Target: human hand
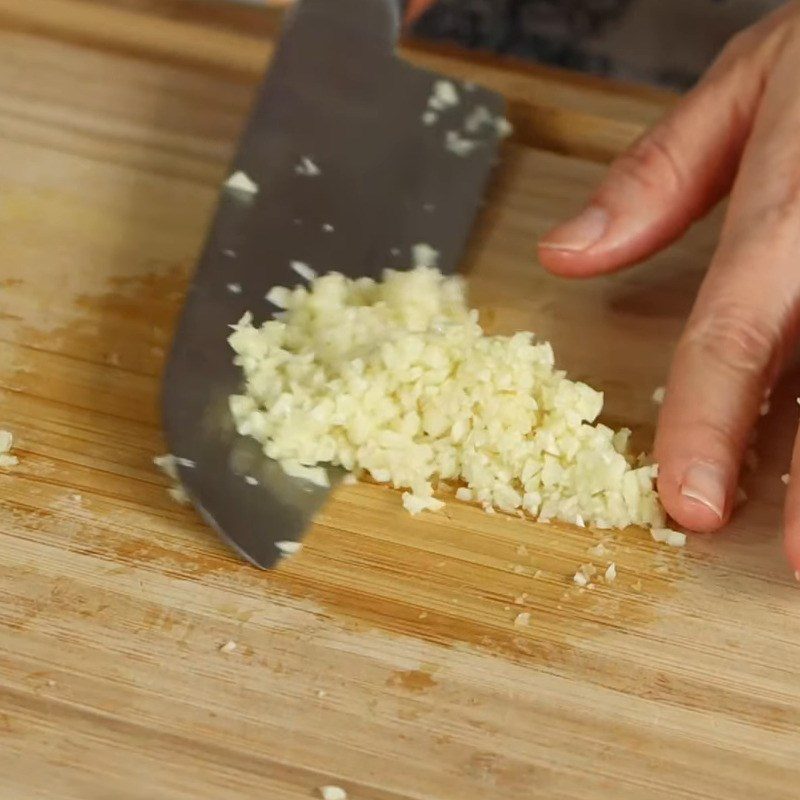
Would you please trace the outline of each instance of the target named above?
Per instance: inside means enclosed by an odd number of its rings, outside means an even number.
[[[760,408],[800,330],[800,2],[791,2],[734,38],[705,76],[668,116],[617,159],[582,214],[552,230],[539,243],[540,260],[551,271],[567,277],[585,277],[611,272],[638,262],[671,243],[730,192],[730,202],[720,240],[674,357],[655,443],[655,456],[660,465],[659,490],[665,509],[680,524],[695,531],[712,531],[723,525],[731,515],[744,449]],[[800,442],[797,438],[785,511],[785,546],[794,569],[800,569]]]

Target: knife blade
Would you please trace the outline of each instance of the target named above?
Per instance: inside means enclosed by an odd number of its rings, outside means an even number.
[[[427,243],[439,252],[438,266],[445,272],[454,272],[464,249],[497,151],[497,120],[504,118],[505,103],[498,94],[408,65],[394,53],[400,28],[399,3],[388,0],[301,0],[290,14],[270,68],[258,93],[230,172],[238,177],[222,187],[218,207],[194,278],[189,288],[164,376],[163,414],[166,437],[186,492],[200,513],[231,547],[258,567],[272,567],[282,554],[277,542],[299,541],[330,492],[284,474],[279,465],[265,457],[256,441],[236,435],[228,408],[228,397],[240,390],[241,376],[226,341],[230,328],[248,310],[261,322],[276,311],[264,298],[269,287],[298,283],[291,262],[307,263],[320,274],[335,270],[350,276],[379,277],[384,268],[409,269],[415,243]]]

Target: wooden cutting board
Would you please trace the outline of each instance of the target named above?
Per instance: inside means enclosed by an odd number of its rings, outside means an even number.
[[[797,379],[786,380],[759,432],[760,471],[744,480],[750,500],[724,534],[692,538],[684,552],[658,547],[641,531],[615,535],[607,544],[620,573],[616,585],[580,592],[570,578],[602,534],[568,527],[542,526],[451,502],[443,513],[410,519],[394,491],[372,486],[342,487],[320,516],[302,553],[274,572],[255,571],[228,552],[193,513],[172,503],[150,459],[162,451],[158,410],[159,378],[173,323],[270,43],[249,36],[247,17],[196,12],[187,4],[126,1],[0,0],[0,426],[14,430],[21,464],[0,476],[0,797],[18,800],[309,798],[325,783],[343,786],[352,800],[553,799],[797,798],[800,779],[800,596],[780,553],[780,510],[796,411]],[[508,146],[465,264],[474,300],[492,331],[530,329],[553,341],[561,365],[607,391],[608,420],[631,426],[646,447],[657,419],[650,393],[665,379],[669,355],[715,241],[713,219],[643,268],[598,282],[568,283],[549,278],[535,262],[535,237],[578,206],[607,161],[673,99],[561,75],[416,51],[414,60],[500,87],[510,96],[518,133]],[[521,610],[531,613],[528,627],[513,625]]]

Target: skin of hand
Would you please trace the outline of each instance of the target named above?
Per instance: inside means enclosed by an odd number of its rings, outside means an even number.
[[[721,527],[731,516],[741,464],[751,428],[800,331],[800,2],[791,2],[733,38],[697,86],[660,122],[612,164],[606,177],[580,214],[550,231],[539,242],[539,259],[547,269],[562,276],[581,278],[612,272],[633,264],[671,244],[729,193],[730,201],[718,246],[675,353],[655,441],[655,456],[660,466],[659,491],[669,516],[688,529],[707,533]],[[800,571],[800,438],[796,439],[785,511],[785,548],[793,568]]]
[[[406,23],[411,24],[415,21],[429,8],[435,4],[436,0],[409,0],[406,10]]]

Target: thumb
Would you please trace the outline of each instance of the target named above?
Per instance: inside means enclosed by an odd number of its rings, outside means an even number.
[[[613,163],[605,179],[581,214],[554,228],[539,241],[539,256],[543,265],[552,272],[571,277],[585,277],[613,271],[639,261],[680,237],[691,224],[715,205],[729,190],[760,101],[764,68],[760,51],[743,52],[742,40],[734,40],[702,81],[659,123]]]

